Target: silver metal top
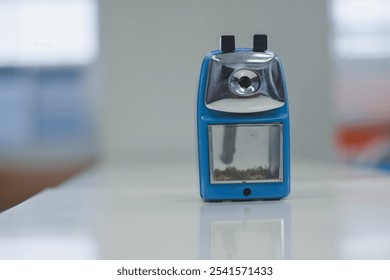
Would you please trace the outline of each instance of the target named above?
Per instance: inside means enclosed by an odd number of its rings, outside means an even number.
[[[224,53],[212,56],[209,65],[208,78],[205,103],[207,108],[219,111],[237,113],[246,113],[266,111],[282,107],[285,103],[281,69],[279,59],[276,54],[268,50],[264,52],[243,51],[237,50],[236,52],[228,53]]]

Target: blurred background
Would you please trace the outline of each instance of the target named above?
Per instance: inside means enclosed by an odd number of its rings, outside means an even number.
[[[338,161],[390,170],[390,82],[387,77],[390,71],[390,2],[383,0],[274,1],[244,0],[239,2],[230,0],[196,1],[169,0],[165,1],[91,0],[0,0],[0,188],[3,194],[19,188],[27,193],[55,185],[98,161],[152,164],[169,161],[190,162],[196,171],[195,104],[200,65],[205,54],[219,47],[219,37],[223,34],[235,34],[237,47],[251,47],[254,33],[268,33],[268,47],[281,55],[290,99],[292,158],[328,161]],[[23,199],[22,192],[17,192],[17,199]]]

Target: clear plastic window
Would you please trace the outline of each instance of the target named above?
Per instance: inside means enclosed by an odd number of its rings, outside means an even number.
[[[239,125],[209,125],[208,130],[209,135],[211,183],[245,183],[282,181],[282,165],[282,124],[273,124],[257,125],[241,124]]]

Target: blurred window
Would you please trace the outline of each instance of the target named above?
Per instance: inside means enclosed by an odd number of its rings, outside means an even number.
[[[0,66],[6,67],[20,66],[75,65],[84,65],[93,62],[97,53],[97,4],[92,0],[35,0],[31,1],[25,0],[2,0],[0,3],[0,35],[2,39],[0,46]]]
[[[89,92],[94,90],[95,76],[94,65],[98,52],[98,7],[95,0],[0,0],[0,36],[1,40],[0,49],[0,153],[5,152],[12,148],[18,148],[34,149],[38,146],[47,147],[68,146],[77,147],[77,149],[90,148],[94,140],[93,113]]]
[[[386,0],[332,0],[330,10],[332,29],[330,41],[332,43],[334,72],[334,96],[336,123],[336,136],[337,154],[349,161],[382,166],[390,165],[390,50],[389,46],[390,40],[390,2]]]

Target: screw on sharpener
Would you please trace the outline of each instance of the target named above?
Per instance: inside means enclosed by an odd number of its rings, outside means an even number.
[[[245,188],[243,191],[243,195],[245,196],[249,196],[251,194],[251,190],[249,188]]]

